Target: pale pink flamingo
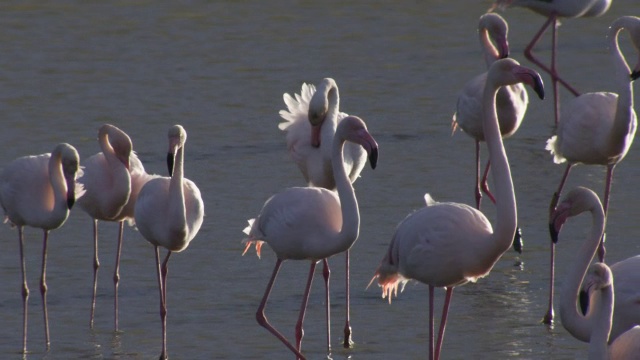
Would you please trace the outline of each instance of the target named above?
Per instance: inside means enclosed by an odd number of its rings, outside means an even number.
[[[483,190],[494,204],[495,200],[486,183],[490,165],[488,161],[481,181],[480,174],[480,142],[484,140],[482,120],[482,98],[488,72],[483,72],[467,82],[459,94],[453,119],[452,125],[454,132],[458,127],[474,139],[476,144],[476,186],[475,190],[476,208],[479,209]],[[501,135],[505,138],[514,134],[520,126],[528,105],[528,95],[522,83],[513,85],[501,87],[497,95],[496,107]],[[507,38],[508,34],[508,24],[501,16],[495,13],[488,13],[481,16],[478,25],[478,31],[488,69],[495,60],[508,57],[509,51]]]
[[[517,61],[507,58],[496,61],[489,69],[482,102],[484,133],[492,165],[491,174],[494,180],[496,203],[496,226],[494,231],[489,221],[482,212],[466,204],[452,203],[435,203],[427,193],[427,206],[410,214],[398,225],[388,250],[374,276],[382,288],[382,295],[391,301],[392,294],[397,294],[398,285],[412,279],[429,285],[429,330],[430,334],[429,349],[429,359],[439,359],[447,318],[448,311],[454,287],[486,276],[505,251],[509,249],[515,234],[517,216],[515,196],[509,165],[499,129],[495,104],[497,91],[501,86],[524,83],[534,88],[541,99],[544,93],[541,76],[533,70],[519,65]],[[433,332],[433,305],[435,287],[445,287],[446,293],[437,343],[434,349]]]
[[[637,118],[633,105],[633,93],[632,82],[640,76],[640,60],[631,71],[618,46],[618,35],[622,29],[628,30],[635,48],[640,52],[640,17],[623,16],[615,20],[608,31],[609,50],[612,56],[615,68],[614,84],[618,93],[605,92],[587,93],[572,100],[565,109],[556,130],[556,135],[549,139],[546,147],[554,156],[554,163],[568,162],[557,191],[553,195],[549,212],[553,212],[570,171],[573,166],[579,163],[590,165],[603,165],[607,167],[606,181],[604,195],[604,213],[607,214],[611,184],[615,167],[625,156],[631,145],[637,128]],[[542,321],[548,324],[553,320],[553,287],[555,243],[551,243],[551,262],[550,271],[551,282],[548,309]],[[602,242],[598,251],[599,260],[603,263],[605,254],[604,242]]]
[[[248,237],[244,240],[246,244],[245,253],[253,243],[258,255],[264,242],[268,243],[277,255],[277,260],[270,280],[256,314],[257,321],[287,346],[300,359],[304,359],[301,350],[304,317],[315,268],[317,262],[323,260],[326,268],[326,258],[345,251],[351,247],[358,238],[360,221],[359,210],[354,190],[346,171],[343,159],[345,141],[349,141],[361,145],[369,157],[372,168],[376,167],[378,151],[377,143],[369,133],[363,120],[354,116],[348,116],[339,123],[332,144],[332,167],[337,193],[324,188],[308,187],[293,187],[276,194],[266,201],[257,218],[249,221],[250,226],[244,230]],[[276,329],[269,323],[264,313],[267,301],[282,263],[289,260],[309,260],[311,264],[308,279],[296,328],[296,345],[294,346]],[[328,299],[328,279],[325,275],[325,285]],[[329,349],[329,334],[327,334],[327,345]]]
[[[23,237],[24,225],[42,229],[44,234],[42,257],[42,268],[40,284],[40,290],[43,306],[46,346],[49,350],[50,342],[47,305],[46,263],[48,239],[50,231],[58,228],[64,224],[76,199],[82,195],[81,187],[76,183],[76,176],[82,173],[78,166],[80,161],[78,153],[74,147],[65,143],[61,143],[54,148],[53,152],[34,156],[27,156],[18,158],[7,165],[0,175],[0,203],[5,213],[5,218],[13,225],[17,226],[19,237],[22,279],[23,317],[23,352],[27,353],[27,322],[29,289],[27,284]]]
[[[334,190],[336,186],[333,174],[331,145],[338,125],[348,114],[340,112],[339,105],[340,98],[338,86],[333,78],[324,78],[318,86],[317,91],[315,85],[303,83],[300,94],[290,95],[286,92],[283,97],[288,110],[281,110],[279,114],[285,121],[279,124],[279,128],[286,132],[286,140],[289,153],[298,166],[309,186],[315,186]],[[363,148],[357,144],[347,142],[344,147],[343,161],[348,176],[352,184],[356,181],[365,165],[367,160],[367,155]],[[346,258],[346,315],[343,346],[348,349],[353,345],[350,321],[350,284],[349,269],[350,255],[348,249],[345,254]],[[329,270],[325,261],[325,274],[329,277]]]
[[[557,36],[557,28],[559,24],[558,18],[598,17],[607,12],[611,4],[611,0],[552,0],[548,1],[534,0],[497,0],[493,7],[503,9],[511,6],[527,8],[541,15],[548,17],[546,21],[530,42],[525,49],[524,54],[526,58],[541,68],[551,76],[554,95],[554,104],[555,122],[558,123],[559,119],[559,105],[558,82],[574,95],[578,96],[579,92],[572,87],[569,83],[560,77],[556,70]],[[549,27],[550,25],[552,29],[551,65],[545,65],[533,55],[533,49]]]
[[[198,232],[203,222],[204,212],[204,204],[199,190],[195,183],[188,179],[184,178],[184,150],[187,134],[183,127],[179,125],[171,127],[168,134],[169,142],[169,151],[167,159],[170,177],[157,177],[150,180],[142,187],[135,204],[135,217],[136,225],[143,237],[154,246],[160,298],[160,311],[162,331],[162,351],[159,359],[167,359],[166,338],[166,287],[167,265],[170,255],[174,252],[180,252],[186,249]],[[160,245],[169,251],[161,265],[159,250]]]
[[[584,212],[590,212],[592,217],[592,225],[588,235],[575,258],[574,264],[567,275],[560,298],[560,314],[562,325],[577,339],[590,343],[590,359],[632,359],[621,355],[634,347],[635,357],[640,351],[640,327],[636,325],[640,322],[640,291],[636,288],[640,278],[640,257],[633,257],[609,267],[603,263],[597,263],[590,265],[595,255],[605,228],[605,217],[602,205],[597,195],[589,189],[578,186],[566,195],[553,214],[552,234],[556,240],[562,227],[569,217],[576,216]],[[580,303],[584,307],[581,312],[577,310],[578,294],[580,294]],[[597,304],[592,307],[587,304]],[[615,278],[615,291],[613,284]],[[580,290],[582,284],[584,290]],[[609,352],[610,357],[605,356]]]

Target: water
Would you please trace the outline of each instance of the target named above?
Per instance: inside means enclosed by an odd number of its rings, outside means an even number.
[[[166,131],[175,122],[187,128],[186,175],[200,186],[206,206],[205,224],[189,249],[171,258],[168,285],[168,351],[174,359],[259,359],[292,358],[287,349],[255,322],[255,314],[276,258],[267,247],[261,260],[252,255],[241,257],[242,229],[270,195],[283,187],[301,185],[301,177],[286,153],[283,134],[277,129],[283,92],[298,92],[301,84],[332,76],[340,84],[342,110],[363,117],[380,146],[379,168],[365,170],[356,187],[362,218],[361,237],[352,250],[352,323],[356,348],[347,351],[340,347],[344,313],[344,256],[332,258],[332,359],[426,358],[427,346],[427,287],[413,283],[389,306],[376,287],[365,289],[388,244],[396,224],[410,211],[421,206],[426,191],[439,200],[473,203],[473,143],[465,134],[450,135],[450,122],[458,90],[472,76],[484,70],[476,34],[477,20],[491,2],[414,1],[378,2],[303,1],[273,2],[241,1],[214,2],[68,1],[47,4],[17,1],[0,4],[0,95],[2,123],[0,165],[22,155],[49,152],[57,142],[71,142],[85,158],[99,151],[95,139],[99,125],[108,121],[127,131],[148,172],[165,174]],[[546,308],[548,259],[547,206],[563,171],[543,149],[553,125],[551,91],[546,101],[532,98],[525,124],[506,144],[518,200],[519,222],[525,236],[525,252],[520,256],[508,251],[485,280],[455,290],[443,350],[443,358],[530,359],[585,358],[587,345],[572,338],[558,322],[552,329],[539,323]],[[95,329],[88,329],[92,263],[91,223],[87,215],[75,208],[65,225],[51,234],[48,262],[51,351],[45,352],[39,287],[41,231],[27,229],[27,269],[30,287],[29,359],[152,359],[160,353],[159,303],[152,248],[134,229],[126,228],[122,264],[120,332],[114,334],[112,276],[115,253],[116,224],[101,223],[101,267]],[[560,30],[559,70],[582,91],[609,90],[611,69],[605,45],[606,29],[613,19],[634,9],[635,0],[616,0],[607,15],[596,19],[566,20]],[[640,194],[635,187],[640,161],[635,145],[615,173],[608,228],[608,260],[614,262],[639,252],[637,219]],[[20,359],[22,318],[17,233],[7,225],[0,228],[4,249],[0,254],[0,357]],[[267,309],[267,317],[291,339],[309,263],[288,261],[283,267]],[[316,278],[305,322],[304,353],[311,359],[325,359],[322,282]],[[511,9],[504,14],[509,23],[512,55],[526,65],[521,51],[544,19],[525,9]],[[559,287],[590,222],[586,216],[569,222],[558,250]],[[603,193],[605,168],[576,167],[567,186],[584,185]],[[549,56],[548,38],[537,53]],[[494,210],[485,202],[484,209],[491,219]],[[437,292],[438,308],[444,292]]]

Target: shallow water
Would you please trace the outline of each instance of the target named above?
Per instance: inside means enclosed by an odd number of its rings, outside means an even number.
[[[397,222],[422,203],[425,191],[438,200],[473,203],[473,141],[461,132],[450,137],[450,122],[459,88],[472,76],[485,70],[476,34],[477,19],[492,2],[412,1],[378,2],[303,1],[269,2],[250,1],[184,2],[120,1],[68,1],[50,3],[9,1],[0,5],[0,117],[2,121],[0,165],[22,155],[49,152],[57,142],[71,142],[85,158],[97,152],[96,131],[106,121],[127,131],[148,172],[165,174],[166,131],[176,122],[188,130],[185,174],[200,186],[206,206],[205,224],[189,248],[171,258],[168,285],[168,352],[173,359],[273,359],[293,357],[284,346],[255,322],[255,314],[276,258],[266,246],[261,261],[252,255],[242,256],[242,230],[269,196],[283,187],[301,185],[303,180],[285,151],[284,136],[277,128],[283,93],[299,92],[301,83],[333,77],[340,87],[342,110],[363,117],[381,149],[377,170],[365,169],[356,186],[362,220],[360,239],[352,249],[352,323],[356,348],[347,351],[340,347],[344,317],[344,256],[332,257],[332,359],[427,358],[427,286],[411,283],[390,306],[375,287],[365,289],[388,244]],[[524,254],[506,253],[487,278],[455,290],[443,348],[443,358],[530,359],[585,358],[587,345],[572,338],[557,321],[552,329],[539,323],[546,308],[549,244],[546,221],[549,200],[564,171],[543,148],[553,125],[551,89],[547,86],[548,98],[542,102],[532,96],[527,116],[519,132],[506,142],[517,196],[519,220],[526,241]],[[51,234],[47,272],[52,350],[45,352],[39,285],[41,232],[28,228],[26,252],[30,289],[29,358],[62,359],[156,359],[160,349],[159,302],[152,247],[133,228],[126,228],[120,283],[120,332],[114,334],[112,277],[116,241],[116,224],[101,223],[101,266],[95,329],[89,330],[92,261],[91,220],[76,207],[64,226]],[[559,70],[581,91],[610,90],[611,69],[604,37],[611,21],[635,8],[635,0],[615,0],[609,12],[598,19],[565,20],[560,30]],[[608,222],[608,260],[614,262],[640,252],[637,222],[640,193],[636,189],[640,157],[635,145],[616,171]],[[0,358],[20,358],[22,320],[17,231],[2,225],[0,232],[5,248],[0,254]],[[286,262],[282,269],[267,309],[267,317],[291,339],[309,264],[305,262]],[[319,276],[314,283],[305,324],[304,353],[311,359],[325,358],[323,286]],[[511,9],[503,14],[509,22],[512,56],[527,65],[521,52],[544,19],[525,9]],[[568,223],[558,253],[559,287],[590,222],[586,215]],[[581,184],[603,194],[605,168],[580,166],[575,169],[566,188]],[[549,39],[540,45],[539,55],[549,56]],[[493,208],[485,201],[483,208],[492,220]],[[437,291],[438,307],[444,292]]]

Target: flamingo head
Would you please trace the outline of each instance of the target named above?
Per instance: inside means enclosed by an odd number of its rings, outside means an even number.
[[[167,156],[167,163],[169,176],[172,176],[174,168],[175,157],[177,153],[178,149],[182,148],[186,141],[187,135],[185,129],[180,125],[173,125],[169,130],[168,134],[169,144],[169,148]]]
[[[321,107],[321,109],[317,109],[310,104],[308,115],[308,119],[311,125],[312,130],[311,135],[311,145],[317,149],[320,145],[320,140],[321,128],[327,114],[326,106]]]
[[[378,155],[378,144],[368,131],[366,125],[362,119],[356,116],[348,116],[341,121],[336,132],[336,136],[340,133],[346,141],[350,141],[358,144],[362,146],[368,154],[368,158],[372,169],[375,169],[377,165]]]
[[[488,32],[489,38],[493,40],[496,48],[491,55],[494,59],[501,59],[509,56],[508,31],[508,26],[506,21],[499,14],[490,12],[481,16],[479,23],[480,32],[484,31]]]
[[[80,161],[78,152],[73,146],[65,143],[57,145],[55,152],[60,154],[61,164],[64,177],[67,189],[67,205],[68,209],[71,209],[75,203],[76,197],[76,179],[80,168],[79,165]]]

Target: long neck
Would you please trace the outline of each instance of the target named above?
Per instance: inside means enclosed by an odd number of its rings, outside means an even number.
[[[332,155],[332,146],[333,140],[337,126],[337,119],[339,111],[339,91],[336,83],[332,81],[327,83],[327,86],[322,89],[328,102],[328,107],[325,119],[322,125],[321,136],[321,144],[325,144],[327,146],[323,146],[323,151],[325,159],[329,160]]]
[[[614,295],[613,285],[610,285],[596,291],[596,295],[599,299],[595,302],[599,305],[593,320],[593,330],[591,334],[588,357],[589,360],[608,360],[608,343],[613,321]]]
[[[175,228],[183,226],[182,227],[186,228],[186,212],[185,207],[183,182],[184,178],[184,143],[178,149],[176,153],[173,172],[170,182],[169,189],[169,214]]]
[[[588,342],[590,338],[592,328],[591,323],[593,316],[595,306],[591,306],[586,316],[578,312],[577,305],[577,300],[580,288],[588,268],[591,263],[603,233],[605,221],[604,213],[601,206],[595,206],[593,204],[589,210],[592,215],[592,226],[586,241],[584,241],[576,257],[576,260],[565,281],[560,298],[560,315],[563,326],[575,337],[582,341]]]
[[[489,35],[489,31],[485,27],[481,27],[479,33],[480,41],[483,48],[484,57],[486,62],[487,68],[489,67],[498,59],[499,55],[498,51],[491,41]]]
[[[625,22],[621,21],[614,24],[610,29],[608,38],[609,42],[609,48],[613,61],[615,73],[614,79],[618,93],[618,97],[612,131],[609,136],[611,142],[615,144],[620,144],[619,139],[623,138],[629,135],[635,125],[633,119],[636,117],[633,109],[633,89],[630,77],[631,71],[620,49],[618,42],[618,37],[621,31],[625,26]],[[627,144],[626,140],[623,144]]]
[[[67,213],[69,210],[67,200],[67,183],[66,183],[62,167],[61,158],[61,154],[55,150],[51,155],[48,166],[49,174],[49,179],[54,195],[54,204],[52,212],[58,214]]]
[[[338,196],[340,200],[342,217],[342,226],[338,237],[337,246],[346,250],[357,240],[359,233],[360,218],[358,205],[354,190],[344,168],[343,151],[345,140],[337,136],[332,147],[332,165]]]
[[[495,104],[497,89],[487,85],[483,97],[483,116],[484,114],[483,126],[484,134],[491,163],[491,174],[494,180],[494,193],[496,200],[496,223],[492,237],[492,243],[487,250],[491,253],[487,254],[493,258],[498,257],[509,249],[512,243],[515,234],[517,217],[516,204],[514,189],[507,157],[503,144],[499,129]]]

